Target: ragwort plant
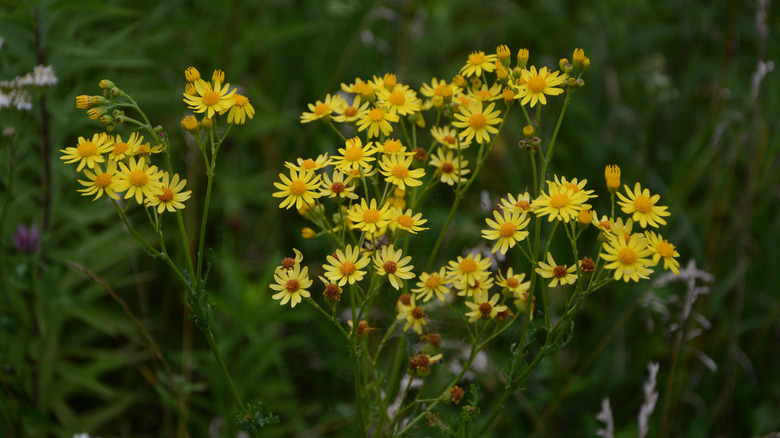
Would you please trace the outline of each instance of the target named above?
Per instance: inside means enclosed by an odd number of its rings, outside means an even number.
[[[541,359],[563,347],[573,336],[575,315],[591,294],[614,282],[644,281],[663,260],[663,269],[680,272],[675,247],[655,231],[670,214],[657,195],[638,183],[622,186],[619,166],[606,165],[605,178],[610,210],[597,212],[590,202],[597,196],[586,180],[549,174],[558,134],[572,95],[586,84],[582,78],[591,63],[581,48],[574,51],[572,61],[561,59],[557,69],[529,65],[529,50],[519,50],[513,67],[510,50],[502,44],[493,55],[475,50],[452,82],[434,78],[417,90],[399,82],[393,73],[341,85],[341,92],[326,95],[300,116],[301,123],[323,123],[333,130],[345,145],[336,152],[284,163],[288,169],[274,184],[281,209],[295,209],[313,225],[302,230],[304,238],[326,237],[332,244],[332,254],[307,266],[302,252],[294,248],[275,270],[272,298],[292,308],[305,301],[329,321],[347,345],[353,368],[359,436],[404,436],[423,421],[451,436],[479,436],[488,429],[512,395],[523,389],[529,375]],[[492,244],[491,253],[515,255],[502,269],[490,257],[478,252],[439,255],[449,227],[467,193],[481,173],[511,112],[524,127],[519,146],[529,157],[532,191],[506,193],[487,219],[481,236]],[[488,414],[482,415],[475,384],[467,391],[460,387],[479,353],[500,337],[511,341],[511,352],[502,372],[506,383],[502,397]],[[429,222],[424,200],[438,184],[455,194],[444,223]],[[551,134],[543,132],[544,107],[553,98],[564,99]],[[411,258],[430,249],[415,246],[421,233],[439,233],[427,259]],[[459,404],[468,391],[470,400],[457,416],[446,417],[440,403]],[[468,353],[463,360],[445,346],[463,336],[468,342]],[[563,294],[565,306],[556,318],[550,294]],[[458,370],[440,387],[430,373],[448,374],[448,368]],[[543,331],[543,344],[537,350],[530,342]],[[533,319],[538,300],[541,318]],[[420,137],[430,132],[430,144]],[[567,251],[560,251],[560,242],[566,242]]]
[[[214,357],[221,369],[239,409],[236,420],[240,428],[251,432],[278,421],[278,417],[268,412],[262,403],[243,403],[216,343],[212,325],[212,314],[206,286],[212,261],[205,243],[209,209],[218,155],[221,147],[233,126],[243,124],[254,116],[254,108],[246,97],[239,94],[226,83],[224,71],[215,70],[210,81],[203,80],[195,67],[189,67],[185,72],[186,84],[182,99],[196,115],[185,116],[180,125],[193,137],[204,162],[207,177],[202,215],[195,253],[190,250],[188,233],[181,212],[191,195],[191,190],[186,190],[188,182],[173,171],[169,138],[162,126],[153,126],[134,99],[110,80],[104,79],[99,84],[103,95],[81,95],[76,98],[76,108],[86,109],[89,117],[100,121],[106,129],[89,137],[79,137],[76,145],[61,150],[63,162],[75,165],[80,177],[77,181],[82,187],[78,191],[96,201],[105,195],[109,199],[122,223],[151,256],[163,260],[178,279],[186,292],[184,299],[193,312],[190,317],[203,333]],[[173,260],[166,245],[164,221],[175,221],[183,262]],[[129,218],[129,212],[139,208],[143,209],[153,236],[151,241]],[[185,391],[176,387],[174,376],[168,376],[175,391]],[[129,129],[130,133],[120,134],[119,128]],[[227,129],[220,130],[221,123],[227,123]]]

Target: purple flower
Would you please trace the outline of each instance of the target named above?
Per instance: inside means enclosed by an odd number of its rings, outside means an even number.
[[[17,228],[17,232],[13,237],[15,245],[18,251],[25,253],[31,253],[36,251],[38,247],[40,239],[40,233],[36,224],[32,224],[28,227],[23,224],[18,224]]]

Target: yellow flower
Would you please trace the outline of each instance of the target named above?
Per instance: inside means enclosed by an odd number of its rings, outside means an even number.
[[[616,165],[607,165],[605,169],[605,179],[608,190],[612,193],[619,191],[621,180],[621,173],[620,168]]]
[[[390,155],[397,154],[406,154],[406,146],[404,146],[400,140],[395,139],[391,138],[387,138],[378,149],[384,154]]]
[[[434,294],[440,301],[446,301],[444,295],[451,293],[445,282],[446,275],[444,266],[439,271],[430,273],[424,272],[418,276],[417,288],[411,290],[417,294],[416,297],[427,303]]]
[[[316,159],[306,158],[308,159],[298,158],[296,159],[297,165],[290,162],[286,162],[285,165],[287,168],[299,171],[316,171],[321,169],[329,165],[331,160],[329,158],[327,153],[318,155]]]
[[[598,196],[594,194],[594,190],[584,190],[585,186],[587,183],[587,178],[580,181],[576,178],[575,178],[570,181],[564,176],[560,178],[556,175],[554,175],[554,181],[557,186],[562,187],[568,187],[575,193],[580,192],[578,191],[583,190],[587,198],[594,198]]]
[[[475,322],[480,319],[495,319],[498,313],[505,311],[509,308],[505,305],[497,305],[500,295],[501,294],[495,294],[488,300],[488,293],[484,293],[474,295],[474,301],[465,301],[466,306],[472,311],[465,313],[465,316],[469,317],[468,322]]]
[[[341,84],[341,88],[344,92],[356,94],[362,97],[366,102],[374,100],[375,94],[374,89],[369,83],[364,81],[360,78],[356,78],[354,82],[348,85],[343,83]]]
[[[238,94],[233,94],[232,98],[234,103],[230,108],[227,119],[228,123],[244,124],[247,118],[252,119],[255,113],[255,111],[249,100],[245,96]]]
[[[589,208],[589,205],[585,203],[588,199],[585,191],[579,191],[575,192],[567,186],[557,185],[547,180],[549,195],[543,191],[539,198],[533,201],[532,206],[537,216],[549,215],[549,221],[551,222],[556,219],[561,220],[568,223],[570,219],[575,219],[581,210]]]
[[[426,315],[423,308],[416,305],[414,296],[411,296],[409,305],[403,305],[399,306],[399,312],[396,319],[401,320],[406,320],[403,330],[407,331],[411,326],[417,334],[422,334],[423,330],[423,326],[427,324]]]
[[[333,164],[340,170],[344,171],[364,169],[364,173],[372,169],[370,162],[376,159],[370,156],[377,152],[371,141],[364,145],[359,137],[354,137],[345,141],[345,148],[339,148],[338,151],[341,155],[333,158]]]
[[[191,191],[182,191],[186,185],[186,179],[179,180],[179,174],[174,174],[173,178],[169,180],[169,174],[165,172],[162,178],[161,193],[155,196],[146,198],[146,205],[152,207],[157,206],[158,214],[162,214],[166,210],[170,212],[185,208],[183,202],[190,199]]]
[[[367,112],[357,121],[358,133],[368,129],[368,138],[380,137],[380,133],[385,136],[389,135],[393,130],[391,122],[399,122],[399,117],[394,111],[379,107],[375,107]]]
[[[435,127],[430,130],[432,135],[436,141],[450,149],[456,150],[460,149],[461,150],[467,149],[471,143],[470,141],[458,141],[458,132],[453,128],[448,126],[442,127]]]
[[[627,197],[618,192],[617,195],[620,200],[618,203],[621,207],[622,211],[627,214],[632,214],[632,219],[639,222],[642,227],[646,228],[648,224],[653,227],[659,227],[659,224],[665,226],[666,222],[661,216],[670,216],[666,206],[661,206],[657,205],[661,195],[651,195],[649,189],[642,189],[639,183],[637,182],[632,192],[627,185],[624,185]]]
[[[361,103],[361,97],[358,93],[353,99],[352,104],[338,109],[334,112],[337,114],[333,116],[333,120],[340,123],[348,123],[352,124],[358,122],[356,121],[368,112],[369,102],[367,101]]]
[[[518,194],[516,199],[512,194],[507,194],[507,197],[500,200],[499,204],[500,208],[505,210],[522,212],[533,211],[529,192],[524,192],[526,193]]]
[[[357,281],[361,281],[365,275],[367,271],[360,270],[367,266],[370,260],[367,256],[361,256],[360,248],[356,246],[347,245],[344,251],[338,249],[334,255],[330,255],[326,257],[327,263],[322,267],[326,271],[324,275],[329,280],[334,283],[338,282],[338,286],[343,286],[348,283],[353,284]]]
[[[554,287],[560,284],[574,284],[577,279],[577,268],[576,264],[569,267],[562,265],[558,265],[554,260],[550,252],[547,252],[547,263],[540,261],[538,263],[538,267],[534,270],[544,278],[552,278],[552,280],[549,284],[549,287]]]
[[[404,279],[412,279],[416,276],[411,271],[413,266],[408,264],[412,258],[408,256],[402,258],[403,254],[401,249],[395,250],[394,246],[391,244],[380,249],[375,256],[374,261],[374,266],[377,274],[381,276],[386,276],[390,282],[391,286],[397,290],[401,288]]]
[[[61,158],[66,163],[72,163],[79,162],[76,172],[80,172],[85,166],[91,169],[98,163],[104,162],[105,160],[102,154],[109,152],[113,144],[112,138],[104,133],[93,134],[92,140],[87,140],[83,137],[79,137],[77,146],[73,147],[68,147],[59,151],[64,154]]]
[[[322,174],[323,184],[321,191],[321,195],[331,198],[339,198],[358,199],[359,197],[355,192],[355,185],[351,183],[354,179],[350,176],[347,176],[343,173],[334,169],[332,178],[326,173]]]
[[[482,237],[488,240],[498,240],[490,252],[494,253],[499,249],[501,254],[505,254],[509,248],[514,247],[516,243],[526,238],[530,234],[525,229],[530,221],[525,212],[505,211],[501,214],[495,209],[493,213],[495,221],[486,217],[486,223],[492,229],[486,230],[482,230]]]
[[[355,228],[359,229],[370,235],[379,234],[376,232],[386,227],[391,219],[392,214],[387,204],[378,209],[376,199],[371,199],[370,203],[366,203],[366,199],[361,199],[361,203],[354,205],[347,211],[348,219],[352,221]]]
[[[161,180],[163,172],[159,171],[156,166],[147,166],[143,157],[137,159],[130,157],[128,166],[119,161],[120,171],[118,180],[115,186],[115,190],[120,192],[127,190],[123,199],[128,199],[134,196],[137,203],[143,205],[144,198],[148,198],[162,194]]]
[[[109,160],[114,161],[120,161],[132,155],[135,150],[137,150],[143,141],[143,137],[136,132],[132,132],[127,141],[123,141],[121,136],[117,135],[113,143],[113,148],[108,156]]]
[[[189,116],[184,117],[181,122],[181,126],[185,129],[189,131],[196,131],[198,128],[198,122],[195,116],[191,115],[187,115]]]
[[[481,254],[470,253],[466,258],[458,256],[456,261],[449,261],[448,265],[447,276],[448,280],[454,280],[460,282],[464,282],[467,284],[474,284],[476,280],[485,279],[487,272],[491,265],[491,260],[488,258],[482,258]]]
[[[281,198],[285,198],[280,204],[280,208],[290,208],[294,206],[299,209],[304,205],[310,206],[315,202],[313,201],[321,196],[317,190],[321,184],[320,176],[311,171],[302,171],[300,172],[290,169],[290,179],[283,174],[278,174],[282,182],[274,182],[274,186],[281,190],[272,194],[273,197]]]
[[[470,54],[464,67],[461,68],[460,73],[465,76],[478,76],[482,75],[482,71],[491,72],[495,69],[494,61],[495,62],[498,56],[494,54],[487,55],[482,51],[475,51]]]
[[[456,128],[466,128],[460,132],[459,137],[468,141],[475,139],[479,143],[486,143],[490,141],[490,134],[494,134],[498,133],[498,129],[493,126],[502,122],[502,120],[499,116],[501,110],[492,111],[495,106],[495,102],[490,104],[483,110],[482,103],[478,102],[474,108],[462,106],[460,112],[453,114],[457,120],[452,123]]]
[[[308,276],[308,267],[302,267],[296,264],[293,269],[287,270],[277,270],[273,273],[276,284],[270,284],[270,288],[279,292],[271,297],[276,300],[281,300],[279,305],[286,305],[289,301],[292,308],[302,301],[302,297],[306,298],[310,297],[310,292],[306,290],[314,283]]]
[[[414,215],[411,209],[407,209],[405,214],[401,208],[392,209],[392,221],[390,224],[391,228],[396,228],[416,234],[418,231],[427,230],[427,227],[422,227],[420,226],[428,221],[422,218],[422,213],[418,213]]]
[[[456,157],[453,151],[448,150],[444,152],[443,148],[439,148],[436,153],[431,155],[430,165],[435,167],[441,174],[440,181],[452,186],[468,180],[463,176],[471,172],[469,169],[464,167],[468,166],[468,161],[462,159],[460,155]]]
[[[548,72],[547,67],[543,67],[537,72],[536,67],[531,65],[530,70],[523,69],[521,81],[522,85],[516,86],[517,94],[515,99],[521,99],[521,105],[525,105],[530,102],[533,108],[539,101],[542,105],[546,105],[547,101],[545,95],[558,95],[563,92],[563,88],[556,88],[556,86],[561,85],[568,76],[564,74],[560,75],[559,70],[552,74]]]
[[[653,262],[658,263],[662,258],[664,262],[663,268],[666,270],[670,270],[675,274],[679,274],[679,261],[675,259],[680,255],[676,250],[674,245],[670,243],[660,235],[648,230],[644,234],[647,239],[648,246],[653,252]]]
[[[512,292],[515,298],[521,298],[523,294],[527,293],[530,288],[530,281],[524,282],[525,274],[521,273],[515,274],[512,267],[509,267],[505,278],[499,270],[497,285],[507,289],[508,291]]]
[[[385,177],[385,181],[389,182],[399,187],[400,189],[405,190],[406,186],[413,187],[422,185],[422,181],[418,180],[426,174],[423,168],[414,169],[409,169],[415,157],[396,154],[394,155],[385,155],[380,164],[381,169],[380,172]]]
[[[183,93],[184,101],[190,109],[197,113],[206,113],[206,116],[210,118],[216,113],[223,114],[233,106],[235,102],[232,97],[236,90],[229,91],[229,84],[227,83],[223,86],[220,81],[215,81],[214,84],[200,80],[193,83],[196,94]]]
[[[104,192],[109,197],[118,200],[119,196],[115,191],[117,165],[115,161],[109,161],[105,172],[104,173],[98,163],[93,167],[94,173],[88,169],[84,169],[84,173],[89,181],[77,180],[82,185],[86,187],[82,189],[77,189],[85,196],[96,195],[93,201],[101,197]]]
[[[386,88],[382,88],[377,91],[378,100],[377,105],[392,111],[399,115],[405,116],[420,111],[420,105],[419,105],[416,92],[406,85],[398,84],[391,91]]]
[[[640,278],[647,279],[649,274],[654,272],[647,267],[653,264],[652,260],[649,257],[653,255],[653,250],[647,246],[645,236],[637,233],[631,235],[627,241],[619,236],[611,236],[608,241],[603,243],[603,248],[604,252],[598,255],[607,262],[605,269],[614,269],[614,280],[633,281],[638,282]]]
[[[483,102],[484,103],[496,100],[502,97],[503,87],[501,83],[497,82],[492,87],[488,88],[487,84],[483,84],[479,89],[475,89],[471,88],[468,91],[467,96],[474,100]]]
[[[308,107],[311,112],[304,112],[300,117],[302,123],[307,123],[322,119],[327,119],[335,111],[339,111],[347,107],[346,101],[339,95],[333,95],[327,94],[325,98],[324,102],[318,100],[315,104],[308,103]]]

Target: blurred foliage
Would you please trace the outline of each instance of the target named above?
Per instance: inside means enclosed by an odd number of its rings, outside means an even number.
[[[780,60],[777,20],[766,1],[547,1],[524,5],[508,1],[478,2],[451,0],[362,2],[357,0],[231,1],[0,0],[0,79],[12,79],[39,64],[52,64],[60,80],[29,113],[2,111],[0,125],[17,129],[12,139],[2,138],[2,198],[11,196],[0,231],[0,436],[62,436],[84,431],[101,436],[175,436],[182,418],[191,436],[233,436],[235,407],[217,366],[182,305],[181,290],[160,263],[145,256],[123,231],[108,204],[80,197],[56,151],[101,129],[73,107],[76,94],[96,93],[99,79],[110,78],[129,91],[181,148],[173,151],[193,188],[202,182],[202,172],[177,125],[186,112],[181,100],[185,67],[222,68],[258,110],[253,121],[234,132],[218,171],[208,239],[217,259],[211,281],[220,346],[245,402],[263,402],[282,422],[263,431],[265,436],[349,436],[353,393],[347,351],[306,305],[293,311],[271,300],[267,286],[274,266],[295,247],[325,254],[324,242],[300,239],[303,222],[295,213],[279,210],[268,194],[284,161],[337,148],[326,128],[298,124],[301,110],[345,82],[393,72],[409,85],[454,75],[472,50],[492,51],[499,44],[530,48],[533,63],[553,66],[576,47],[584,48],[592,63],[585,88],[570,105],[557,149],[554,172],[600,184],[605,164],[620,164],[625,181],[642,180],[667,202],[673,214],[669,236],[683,256],[715,276],[709,294],[699,298],[687,323],[677,349],[670,324],[679,312],[670,296],[684,297],[685,285],[676,282],[651,291],[623,286],[599,292],[583,310],[574,340],[556,356],[546,359],[491,429],[493,435],[542,436],[595,435],[600,399],[610,396],[618,436],[634,436],[647,361],[659,361],[659,402],[650,422],[650,436],[660,434],[663,411],[667,412],[669,436],[756,436],[780,429],[776,414],[780,380],[775,347],[780,340],[779,227],[780,83],[772,71],[758,87],[755,74],[759,61]],[[508,127],[480,187],[495,196],[524,190],[525,157],[514,146],[520,137],[521,123]],[[510,347],[498,345],[477,382],[485,408],[503,391],[497,367]],[[483,216],[475,202],[475,216],[457,219],[449,252],[477,244]],[[39,252],[19,254],[11,238],[19,223],[43,226]],[[162,359],[116,300],[70,261],[85,267],[123,299],[164,352]],[[648,293],[665,300],[671,319],[649,304]],[[15,179],[11,194],[6,186],[11,147]],[[432,198],[444,214],[448,194],[443,191]],[[43,162],[52,164],[49,186]],[[187,412],[180,412],[181,398],[189,399]]]

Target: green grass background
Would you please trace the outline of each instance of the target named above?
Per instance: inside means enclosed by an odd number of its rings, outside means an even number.
[[[555,173],[601,183],[605,164],[619,164],[625,182],[638,181],[660,195],[673,214],[664,235],[677,245],[683,266],[690,260],[715,277],[708,294],[698,298],[692,310],[707,320],[688,320],[684,334],[702,333],[674,348],[676,334],[656,311],[639,301],[650,285],[613,285],[594,296],[578,318],[575,339],[555,356],[545,361],[491,429],[491,436],[595,436],[601,399],[610,396],[618,436],[634,436],[648,361],[660,361],[658,406],[651,419],[650,436],[659,434],[662,411],[668,412],[671,437],[761,436],[780,429],[779,287],[780,187],[778,179],[780,72],[770,72],[755,93],[754,74],[760,61],[780,62],[776,6],[764,1],[561,1],[527,2],[301,0],[297,1],[0,1],[0,79],[12,79],[40,63],[53,65],[60,81],[30,113],[0,112],[2,127],[14,126],[15,180],[11,194],[4,182],[2,198],[11,197],[0,235],[2,258],[0,306],[0,436],[63,436],[84,431],[104,437],[176,436],[179,418],[164,366],[189,385],[188,431],[192,436],[235,435],[233,401],[203,338],[186,316],[180,289],[163,264],[146,256],[123,230],[108,204],[79,197],[71,166],[61,165],[57,151],[102,128],[74,106],[76,94],[98,94],[97,81],[108,77],[133,95],[154,122],[166,127],[174,145],[175,164],[195,188],[205,181],[178,125],[187,110],[181,99],[185,67],[196,66],[206,75],[217,67],[249,97],[257,112],[254,119],[233,132],[222,154],[207,237],[216,259],[210,283],[220,345],[245,401],[262,401],[283,420],[262,436],[351,436],[354,432],[350,365],[347,350],[311,309],[280,307],[267,288],[273,267],[295,247],[305,251],[310,263],[329,250],[324,241],[303,241],[299,229],[306,225],[295,213],[279,209],[269,194],[285,160],[335,149],[336,139],[324,126],[298,124],[304,107],[346,82],[391,72],[415,88],[433,77],[451,79],[472,50],[494,51],[498,44],[531,49],[531,64],[552,66],[581,47],[592,61],[584,89],[575,94],[562,129],[553,166]],[[507,130],[478,186],[497,195],[524,190],[530,179],[527,159],[514,148],[522,126],[519,117]],[[106,281],[139,317],[165,353],[165,363],[154,356],[137,327],[102,287],[68,264],[75,261]],[[38,255],[18,254],[11,238],[18,223],[47,223]],[[466,246],[477,244],[483,218],[476,214],[456,221]],[[486,375],[478,380],[485,411],[500,397],[502,382]],[[659,297],[684,296],[684,285],[676,283],[654,290]],[[446,192],[440,192],[431,212],[446,211]],[[2,175],[8,175],[8,141],[3,139]],[[45,160],[51,162],[51,187],[45,185]],[[498,360],[507,346],[498,345],[489,353]],[[418,436],[437,433],[422,426]]]

